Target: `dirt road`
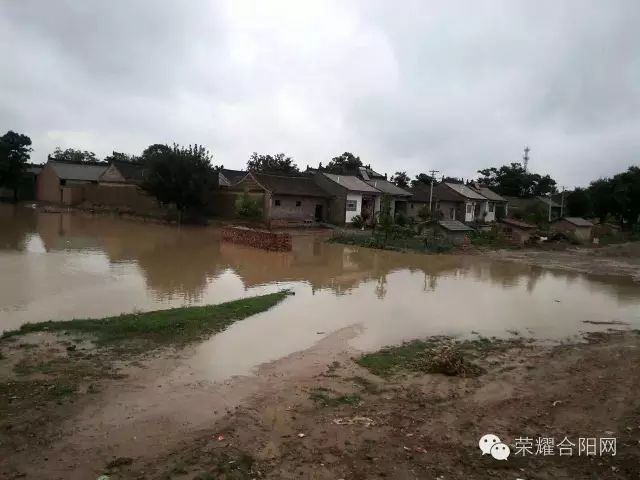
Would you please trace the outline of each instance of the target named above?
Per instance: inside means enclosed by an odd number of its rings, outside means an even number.
[[[24,392],[3,383],[0,478],[88,479],[107,473],[111,479],[241,479],[248,478],[363,479],[378,478],[409,479],[503,478],[542,479],[637,478],[640,461],[640,402],[636,393],[640,387],[636,370],[640,362],[640,334],[631,332],[591,336],[588,343],[551,347],[516,341],[504,348],[479,351],[475,361],[487,372],[477,377],[463,378],[432,374],[401,373],[384,378],[372,374],[352,360],[359,355],[347,343],[357,332],[346,328],[327,337],[311,349],[262,366],[254,377],[239,377],[220,384],[207,382],[188,367],[189,351],[165,352],[123,363],[116,359],[92,358],[92,351],[67,351],[57,338],[48,336],[2,345],[5,368],[20,366],[15,380],[23,384]],[[574,443],[573,456],[548,455],[515,455],[515,441],[520,437],[534,439],[541,437]],[[72,368],[87,380],[78,392],[57,392],[56,372],[30,368],[45,356],[50,364]],[[503,463],[481,453],[477,442],[484,433],[493,433],[512,446],[512,455]],[[577,455],[580,438],[616,437],[617,455]],[[43,381],[55,386],[56,395],[38,395],[34,389]],[[98,371],[89,370],[89,361]]]

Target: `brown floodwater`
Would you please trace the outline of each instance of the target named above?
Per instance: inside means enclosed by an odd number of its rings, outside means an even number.
[[[310,347],[324,337],[349,326],[355,331],[349,343],[354,348],[365,350],[433,334],[503,336],[517,334],[546,339],[560,339],[591,330],[606,329],[611,325],[590,325],[583,321],[625,322],[630,328],[640,328],[640,287],[632,282],[613,278],[607,279],[467,256],[401,254],[325,243],[322,234],[296,234],[291,253],[274,253],[221,242],[217,228],[170,226],[122,220],[114,217],[40,212],[29,208],[0,205],[0,330],[13,329],[26,322],[107,316],[126,312],[215,303],[292,287],[295,294],[274,309],[237,323],[196,348],[195,360],[213,378],[249,373],[255,366]]]

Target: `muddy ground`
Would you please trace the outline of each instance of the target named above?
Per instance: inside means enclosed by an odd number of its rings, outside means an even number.
[[[518,250],[508,249],[493,250],[487,249],[482,249],[476,252],[498,260],[514,261],[535,266],[589,274],[601,276],[614,276],[631,278],[636,282],[640,282],[640,241],[599,247],[572,247],[561,249],[547,248],[527,248]]]
[[[637,479],[640,472],[640,382],[640,333],[616,332],[589,336],[586,343],[550,346],[521,341],[484,343],[469,358],[486,372],[479,376],[461,377],[399,370],[387,377],[374,375],[353,360],[360,357],[347,343],[358,331],[346,328],[324,339],[311,349],[260,367],[255,377],[241,377],[217,384],[206,381],[184,361],[190,352],[167,350],[144,356],[125,358],[113,351],[99,351],[85,339],[37,333],[2,343],[0,407],[0,478],[71,479],[94,479],[106,473],[112,479],[363,479],[380,478],[403,479]],[[484,433],[493,433],[512,446],[517,437],[554,437],[557,443],[566,437],[576,445],[572,456],[513,456],[502,462],[481,454],[477,442]],[[617,455],[578,456],[579,437],[616,437]]]

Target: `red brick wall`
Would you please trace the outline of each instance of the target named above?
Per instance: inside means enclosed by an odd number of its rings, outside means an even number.
[[[241,227],[226,227],[222,229],[222,239],[229,242],[246,245],[256,248],[273,251],[291,251],[292,247],[291,239],[291,235],[287,233],[281,233],[271,232],[264,230],[258,230]]]

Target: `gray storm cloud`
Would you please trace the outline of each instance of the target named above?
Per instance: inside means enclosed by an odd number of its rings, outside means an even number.
[[[640,7],[639,1],[487,2],[364,1],[360,2],[279,2],[64,1],[1,0],[0,5],[0,130],[14,129],[29,134],[34,142],[33,162],[43,162],[56,145],[93,150],[101,157],[115,150],[135,153],[155,142],[203,143],[214,152],[216,162],[229,167],[242,167],[252,151],[285,151],[301,166],[325,161],[347,149],[382,171],[408,170],[411,175],[433,167],[447,174],[469,178],[480,168],[518,161],[525,142],[533,147],[531,169],[556,177],[561,185],[578,185],[638,163],[640,136]]]

